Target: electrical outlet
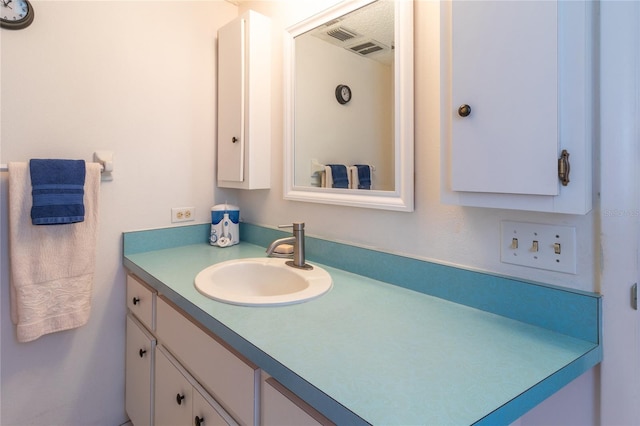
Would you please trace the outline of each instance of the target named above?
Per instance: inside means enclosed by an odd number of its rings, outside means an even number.
[[[501,221],[501,262],[554,271],[576,274],[576,227],[515,222],[509,221]]]
[[[183,207],[179,208],[171,208],[171,223],[181,222],[192,221],[195,219],[195,207]]]

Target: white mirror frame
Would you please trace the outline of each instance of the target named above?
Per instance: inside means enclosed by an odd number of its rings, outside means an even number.
[[[358,190],[295,186],[294,178],[295,172],[294,84],[295,68],[295,37],[334,19],[374,2],[376,0],[349,0],[328,9],[287,29],[285,36],[284,57],[284,192],[284,199],[318,203],[410,212],[414,210],[414,144],[413,27],[413,0],[395,0],[395,20],[394,24],[395,40],[394,60],[395,110],[394,136],[395,140],[394,191]]]

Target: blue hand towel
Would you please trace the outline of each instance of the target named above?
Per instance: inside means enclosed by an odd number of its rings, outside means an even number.
[[[32,190],[32,200],[31,218],[34,225],[46,225],[75,223],[84,221],[85,210],[83,201],[86,170],[84,160],[55,160],[34,159],[30,161],[30,171]]]
[[[358,176],[359,183],[358,185],[358,189],[362,189],[371,190],[371,169],[369,165],[360,165],[356,164]]]
[[[347,172],[347,168],[345,165],[333,164],[328,165],[331,169],[333,183],[332,188],[349,188],[349,180]]]

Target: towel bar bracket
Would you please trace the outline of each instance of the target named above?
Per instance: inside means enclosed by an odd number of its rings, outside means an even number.
[[[113,181],[112,171],[113,173],[113,156],[114,156],[112,151],[97,151],[93,153],[94,162],[100,163],[102,167],[101,172],[101,181]]]

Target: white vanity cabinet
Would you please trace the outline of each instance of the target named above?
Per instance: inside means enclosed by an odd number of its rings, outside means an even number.
[[[150,330],[155,329],[155,306],[156,292],[150,287],[132,275],[127,275],[127,300],[128,312],[126,321],[125,390],[125,409],[130,419],[135,426],[153,425],[154,373],[156,338]]]
[[[266,426],[308,426],[333,425],[333,423],[310,406],[273,378],[264,373],[262,388],[262,400],[261,425]]]
[[[288,389],[245,358],[220,338],[172,302],[133,275],[127,275],[127,292],[129,311],[127,316],[126,367],[126,411],[134,426],[157,425],[177,426],[184,425],[204,426],[219,425],[275,426],[294,425],[332,425],[333,423]]]
[[[593,89],[594,3],[556,1],[534,2],[483,2],[454,1],[441,3],[442,157],[441,197],[444,203],[472,206],[579,214],[585,214],[591,210],[592,187]],[[565,186],[558,177],[559,161],[565,149],[569,155],[569,181]]]
[[[260,370],[234,351],[216,336],[205,330],[164,298],[159,297],[157,302],[156,333],[159,343],[166,347],[195,380],[221,405],[228,414],[240,424],[249,425],[257,425],[259,421],[259,400]],[[160,392],[160,385],[156,383],[156,393]],[[156,397],[156,407],[159,400]]]
[[[164,347],[159,346],[156,355],[156,382],[157,390],[155,394],[155,412],[156,426],[192,425],[197,426],[224,426],[237,424],[221,408],[195,380]]]
[[[271,28],[270,19],[250,10],[218,30],[218,129],[217,152],[217,182],[219,187],[247,189],[261,189],[270,188],[271,115]]]

